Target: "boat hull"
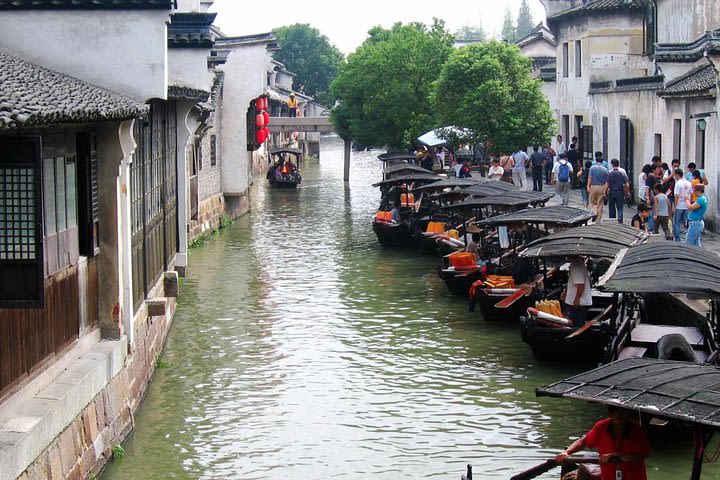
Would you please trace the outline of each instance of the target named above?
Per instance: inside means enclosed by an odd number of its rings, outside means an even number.
[[[406,222],[396,223],[381,222],[373,221],[373,230],[377,237],[380,244],[385,247],[404,248],[410,248],[415,247],[415,240],[410,229],[408,224]]]
[[[453,294],[460,295],[467,297],[471,287],[474,282],[482,279],[482,271],[478,268],[470,273],[463,271],[458,271],[450,269],[446,269],[440,268],[438,272],[439,277],[444,281],[448,288]]]
[[[496,307],[497,303],[512,295],[510,294],[501,294],[489,293],[486,289],[478,288],[475,295],[475,302],[483,318],[487,321],[494,321],[516,324],[520,318],[533,303],[532,293],[522,297],[517,300],[510,306],[506,308],[500,308]]]
[[[604,324],[595,325],[577,336],[569,339],[565,338],[577,329],[555,328],[546,326],[539,323],[532,317],[520,316],[521,339],[531,347],[534,357],[541,361],[567,361],[597,364],[603,359],[609,340]]]
[[[269,181],[269,183],[272,188],[285,189],[292,189],[297,188],[299,182],[295,181],[287,180],[277,180],[273,181]]]

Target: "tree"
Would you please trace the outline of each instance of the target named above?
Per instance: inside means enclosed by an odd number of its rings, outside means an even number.
[[[445,64],[433,89],[431,103],[435,112],[442,124],[468,128],[474,132],[473,141],[492,145],[491,152],[510,152],[524,146],[541,144],[549,140],[554,129],[554,119],[547,100],[541,90],[542,81],[531,76],[531,60],[521,54],[517,46],[494,40],[488,42],[469,45],[453,51]]]
[[[431,27],[418,23],[404,25],[398,22],[390,29],[375,27],[369,31],[369,37],[355,52],[349,55],[346,63],[341,66],[339,73],[331,88],[341,103],[332,110],[331,119],[342,138],[349,138],[362,145],[397,149],[408,146],[420,135],[435,126],[433,114],[428,102],[432,82],[436,80],[441,68],[451,51],[454,37],[446,31],[444,22],[436,19]]]
[[[516,41],[521,39],[528,35],[533,30],[534,26],[532,16],[528,5],[527,0],[522,0],[519,11],[517,21],[516,37]]]
[[[473,26],[465,25],[465,26],[457,30],[454,35],[458,41],[475,41],[480,42],[486,40],[486,34],[482,26],[483,25]]]
[[[307,24],[295,24],[278,28],[274,31],[281,49],[274,54],[274,58],[285,65],[287,69],[297,75],[295,89],[313,97],[318,103],[328,106],[335,102],[330,93],[330,84],[335,77],[344,58],[341,52],[329,42],[328,38],[316,29]]]
[[[501,33],[501,37],[505,42],[512,43],[516,42],[517,36],[516,29],[514,25],[511,13],[509,9],[510,8],[506,8],[504,18],[503,25]]]

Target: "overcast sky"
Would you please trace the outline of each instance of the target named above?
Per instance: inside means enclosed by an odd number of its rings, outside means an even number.
[[[433,16],[444,19],[449,30],[453,32],[465,25],[476,25],[480,23],[489,35],[500,34],[505,8],[509,7],[515,19],[522,0],[360,0],[356,1],[330,0],[274,0],[267,3],[261,2],[257,4],[244,0],[215,0],[212,10],[218,12],[216,23],[227,35],[245,35],[267,32],[276,27],[300,23],[307,23],[316,28],[345,54],[352,52],[363,42],[369,29],[377,24],[387,28],[399,21],[405,23],[416,21],[431,24]],[[539,0],[528,0],[535,24],[545,19],[545,12]]]

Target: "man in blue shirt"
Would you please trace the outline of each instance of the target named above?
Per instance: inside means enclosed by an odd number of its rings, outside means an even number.
[[[694,187],[694,191],[699,195],[695,202],[691,204],[688,208],[690,212],[688,216],[688,228],[686,238],[686,244],[701,247],[701,238],[704,228],[704,215],[707,209],[707,199],[704,194],[705,185],[701,183]],[[689,203],[690,199],[686,197],[686,202]]]
[[[613,158],[611,162],[613,169],[609,172],[608,179],[608,190],[605,195],[608,197],[609,211],[609,218],[617,218],[619,223],[623,223],[623,206],[625,197],[629,195],[629,181],[627,176],[623,171],[619,170],[619,160]]]
[[[602,156],[596,157],[596,164],[591,167],[589,171],[587,185],[586,187],[589,194],[589,200],[593,213],[595,213],[595,222],[600,223],[602,219],[605,193],[608,189],[609,172],[602,164],[603,161]]]
[[[685,175],[685,179],[692,182],[694,178],[694,173],[697,169],[700,172],[700,176],[704,185],[708,184],[707,178],[703,169],[698,169],[694,162],[690,162],[688,165],[686,174]]]

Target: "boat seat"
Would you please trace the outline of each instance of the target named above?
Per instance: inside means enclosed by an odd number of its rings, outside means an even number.
[[[630,346],[629,347],[623,348],[618,355],[618,360],[629,358],[639,358],[644,356],[648,348],[644,347]]]
[[[653,325],[639,323],[631,332],[631,342],[641,344],[656,344],[660,338],[666,335],[675,333],[683,336],[692,347],[696,348],[702,348],[704,344],[704,337],[701,331],[695,327],[687,327],[664,325]]]

